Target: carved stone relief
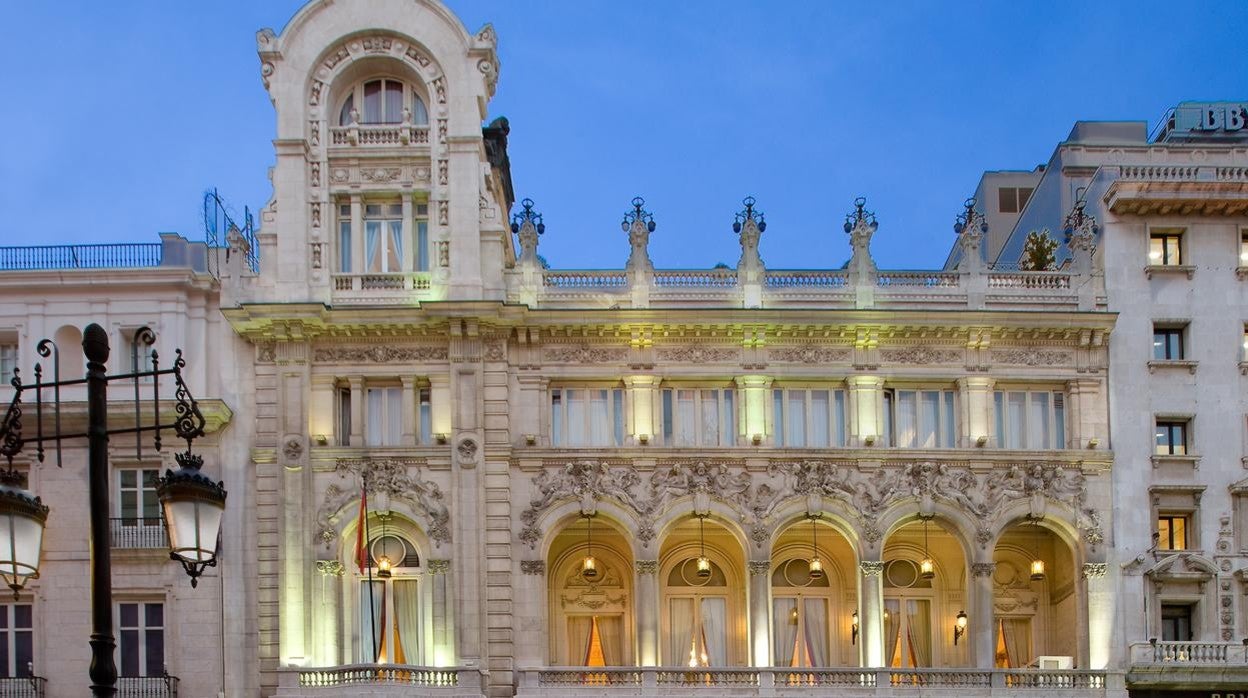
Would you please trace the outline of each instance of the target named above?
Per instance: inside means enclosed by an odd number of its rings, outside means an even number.
[[[545,575],[545,562],[541,560],[522,560],[520,564],[522,573],[528,575]]]
[[[883,361],[896,363],[925,365],[932,364],[955,363],[960,362],[963,357],[963,352],[958,350],[933,348],[925,346],[918,346],[914,347],[880,349],[880,356]]]
[[[635,567],[638,574],[656,574],[658,570],[658,560],[635,560]]]
[[[709,347],[697,345],[688,346],[664,347],[657,349],[657,355],[659,360],[671,362],[687,362],[701,364],[734,360],[741,354],[737,348],[715,347]]]
[[[999,364],[1037,366],[1061,366],[1073,364],[1073,356],[1070,352],[1046,350],[1035,348],[1017,348],[992,351],[992,362]]]
[[[396,346],[385,344],[364,346],[325,346],[313,348],[313,361],[329,363],[380,363],[446,361],[449,350],[444,346]]]
[[[573,346],[557,346],[544,348],[543,356],[547,362],[575,363],[584,364],[621,362],[626,359],[628,351],[627,347],[611,346],[575,345]]]
[[[416,514],[423,515],[426,535],[438,546],[450,542],[449,511],[443,500],[443,494],[437,485],[420,477],[421,460],[398,458],[345,458],[337,460],[335,469],[343,483],[328,485],[316,516],[318,536],[327,547],[338,537],[337,525],[342,515],[354,516],[356,512],[346,505],[360,496],[359,482],[363,482],[364,490],[371,496],[384,495],[407,503]]]
[[[809,345],[792,347],[769,347],[768,356],[771,361],[809,364],[842,363],[849,362],[852,357],[852,349],[848,347]]]

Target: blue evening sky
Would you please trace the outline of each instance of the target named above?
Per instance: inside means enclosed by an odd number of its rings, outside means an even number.
[[[855,196],[863,195],[881,220],[873,250],[882,267],[937,267],[945,260],[955,215],[985,169],[1030,169],[1047,159],[1075,120],[1148,120],[1151,129],[1169,107],[1184,99],[1248,98],[1248,59],[1241,40],[1248,25],[1248,2],[803,2],[551,0],[540,2],[449,0],[471,32],[491,21],[498,32],[502,71],[490,116],[506,115],[512,124],[510,151],[517,196],[534,198],[548,225],[540,250],[555,267],[621,267],[628,244],[618,224],[632,196],[643,195],[658,224],[650,252],[659,267],[702,267],[735,262],[740,251],[730,225],[744,195],[754,194],[769,223],[761,245],[769,267],[838,267],[849,254],[841,223]],[[274,115],[260,80],[253,33],[266,25],[279,30],[302,3],[298,0],[191,2],[129,1],[11,2],[0,5],[3,110],[0,131],[0,245],[154,241],[160,230],[202,239],[201,198],[214,185],[237,208],[259,209],[268,199]]]

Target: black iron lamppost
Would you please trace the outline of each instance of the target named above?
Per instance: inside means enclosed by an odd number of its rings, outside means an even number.
[[[38,577],[43,530],[49,508],[24,488],[26,477],[14,469],[13,460],[28,442],[35,444],[37,461],[45,460],[44,442],[54,442],[58,468],[62,462],[61,441],[86,437],[88,456],[92,630],[90,638],[92,657],[89,672],[93,697],[115,696],[117,676],[112,608],[111,553],[109,536],[108,443],[110,435],[133,434],[136,438],[136,454],[141,458],[143,434],[154,432],[154,446],[160,451],[162,430],[170,430],[186,443],[186,450],[174,456],[179,467],[156,481],[170,542],[171,558],[182,563],[194,586],[206,567],[215,566],[226,493],[221,482],[215,482],[201,473],[202,457],[191,452],[192,441],[204,434],[205,420],[181,375],[185,362],[179,349],[171,369],[159,369],[157,351],[151,351],[151,369],[125,373],[108,376],[105,364],[109,356],[107,332],[95,322],[85,327],[82,345],[87,362],[85,379],[59,379],[59,349],[47,338],[37,344],[38,355],[52,358],[53,381],[44,383],[41,364],[34,366],[34,384],[23,386],[16,368],[11,383],[16,392],[0,425],[0,453],[7,461],[7,472],[0,474],[0,576],[17,595],[28,579]],[[87,426],[84,432],[61,431],[61,388],[86,384]],[[110,381],[133,382],[134,425],[118,427],[109,426],[107,390]],[[175,389],[172,421],[161,422],[159,378],[168,375],[174,376]],[[33,391],[35,436],[29,437],[23,431],[23,395]],[[143,421],[141,385],[150,378],[152,415],[148,424]],[[134,333],[135,359],[140,345],[153,346],[156,336],[146,327]],[[49,434],[44,431],[45,410],[50,410],[54,428]],[[45,403],[45,391],[51,391],[51,403]]]

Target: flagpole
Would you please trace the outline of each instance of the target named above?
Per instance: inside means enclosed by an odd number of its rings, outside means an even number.
[[[368,514],[366,502],[367,492],[367,475],[362,473],[362,497],[365,504],[361,525],[364,531],[364,558],[367,562],[367,577],[368,581],[372,656],[372,663],[376,663],[378,658],[377,636],[374,589],[372,573],[372,562],[368,547],[370,538],[368,531]]]

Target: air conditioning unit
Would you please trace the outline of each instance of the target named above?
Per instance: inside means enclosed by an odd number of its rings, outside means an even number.
[[[1073,657],[1069,656],[1039,656],[1037,659],[1037,665],[1040,670],[1052,670],[1073,669]]]

